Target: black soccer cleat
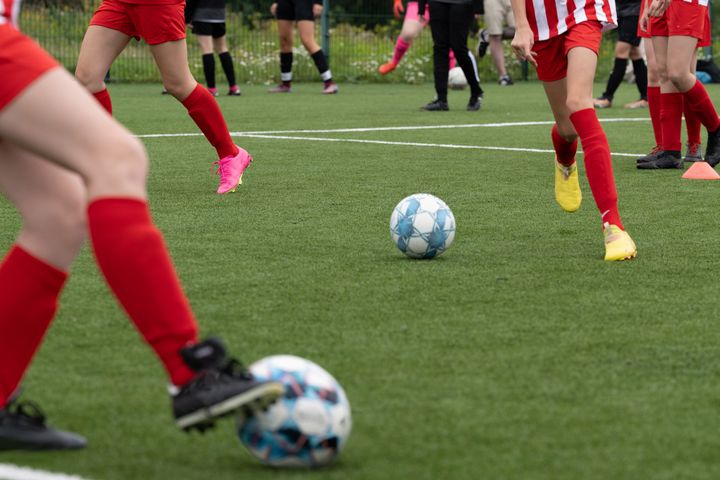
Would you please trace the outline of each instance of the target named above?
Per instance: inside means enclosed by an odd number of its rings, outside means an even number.
[[[256,380],[251,373],[236,360],[227,357],[223,343],[218,338],[211,338],[180,351],[185,363],[198,374],[172,398],[173,410],[177,426],[186,431],[196,429],[202,432],[214,426],[215,419],[242,411],[246,414],[253,411],[265,409],[283,394],[284,389],[281,383]]]
[[[483,101],[483,96],[477,96],[479,97],[471,96],[468,103],[466,107],[467,111],[477,111],[481,109]]]
[[[638,169],[679,169],[683,168],[683,161],[679,151],[663,151],[654,159],[645,162],[639,163],[636,165]]]
[[[436,99],[425,105],[421,107],[421,110],[428,111],[448,111],[449,107],[447,102]]]
[[[479,41],[477,49],[477,54],[479,58],[483,58],[486,54],[489,46],[489,35],[486,29],[482,29],[479,33]]]
[[[637,164],[644,163],[655,160],[663,151],[661,145],[656,145],[647,155],[637,158],[636,161]]]
[[[79,435],[54,429],[46,424],[46,417],[40,408],[34,403],[27,401],[20,402],[11,400],[5,408],[0,410],[0,451],[7,450],[27,450],[31,451],[46,450],[68,450],[81,449],[87,447],[87,442],[85,438]]]
[[[710,166],[714,168],[720,161],[720,128],[715,131],[708,133],[708,138],[706,150],[705,155],[705,160]]]

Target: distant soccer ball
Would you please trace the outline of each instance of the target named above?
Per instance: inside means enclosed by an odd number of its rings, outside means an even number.
[[[390,229],[392,238],[398,248],[409,257],[416,258],[431,258],[441,255],[451,244],[455,235],[456,226],[455,219],[449,207],[441,200],[433,195],[420,193],[405,197],[395,208],[390,219]]]
[[[448,85],[451,89],[460,90],[464,89],[468,85],[466,77],[461,67],[455,67],[450,69],[448,73]]]
[[[344,447],[350,434],[352,425],[350,404],[342,387],[327,371],[311,361],[293,355],[276,355],[259,360],[250,366],[250,370],[257,379],[280,381],[285,387],[285,394],[265,412],[259,413],[247,419],[241,419],[238,426],[238,436],[249,452],[262,462],[273,467],[315,467],[324,466],[334,460]]]

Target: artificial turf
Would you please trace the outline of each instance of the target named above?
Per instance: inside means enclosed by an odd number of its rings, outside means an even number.
[[[201,136],[144,138],[151,160],[149,189],[154,217],[163,232],[204,333],[219,333],[246,363],[271,354],[288,353],[310,358],[330,371],[345,387],[353,408],[354,429],[345,452],[334,467],[316,471],[286,472],[263,468],[242,449],[228,420],[206,436],[181,434],[172,424],[162,369],[111,298],[86,248],[74,266],[56,321],[25,380],[26,396],[41,402],[53,425],[82,432],[91,446],[82,452],[0,454],[3,462],[104,479],[502,479],[718,479],[719,473],[720,339],[716,291],[720,257],[717,252],[719,182],[681,180],[679,171],[637,171],[632,157],[616,156],[613,161],[624,223],[639,247],[637,260],[613,264],[604,263],[600,219],[585,178],[581,179],[585,203],[577,213],[565,214],[553,201],[553,155],[522,149],[550,150],[549,124],[468,128],[282,133],[306,140],[249,137],[236,139],[256,157],[237,193],[221,197],[213,193],[218,180],[208,171],[215,154]],[[431,86],[343,85],[338,96],[321,96],[317,84],[298,84],[291,95],[267,95],[262,87],[245,86],[241,98],[218,98],[232,131],[256,132],[551,121],[540,84],[521,83],[511,87],[488,86],[482,111],[465,112],[466,92],[450,92],[451,112],[421,112],[418,107],[432,98]],[[455,242],[442,257],[428,262],[406,259],[391,243],[388,225],[393,206],[404,196],[418,192],[433,193],[447,202],[458,220]],[[181,105],[152,85],[111,85],[116,117],[136,134],[197,132]],[[613,152],[643,154],[653,145],[649,120],[605,123]],[[20,223],[11,205],[0,202],[0,240],[7,249]],[[647,110],[600,110],[600,118],[648,118]],[[404,142],[414,145],[314,141],[309,138]],[[633,100],[633,87],[622,87],[615,103]],[[426,144],[500,147],[496,150],[439,147]],[[719,102],[720,89],[712,85],[708,91]]]

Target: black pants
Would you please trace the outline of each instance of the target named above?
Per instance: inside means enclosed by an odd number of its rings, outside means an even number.
[[[471,94],[475,96],[482,96],[482,89],[480,88],[476,64],[467,47],[467,38],[474,15],[472,3],[462,4],[444,3],[440,1],[430,0],[428,5],[430,14],[430,23],[434,45],[433,49],[434,59],[434,80],[438,99],[446,101],[447,97],[449,61],[449,49],[453,51],[457,62],[464,72],[471,90]]]

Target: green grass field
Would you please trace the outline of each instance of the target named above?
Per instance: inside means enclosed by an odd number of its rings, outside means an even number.
[[[220,333],[246,362],[281,352],[310,358],[331,371],[345,387],[353,407],[354,430],[339,463],[326,470],[291,472],[263,468],[243,450],[228,420],[207,436],[185,435],[173,427],[162,369],[110,296],[86,248],[74,266],[59,314],[25,381],[26,396],[43,404],[52,424],[84,433],[92,443],[86,451],[69,453],[1,453],[0,461],[98,479],[422,479],[435,480],[720,479],[720,331],[718,327],[718,182],[680,180],[680,171],[636,171],[633,156],[613,157],[623,222],[638,244],[639,257],[631,262],[605,264],[599,216],[583,176],[584,205],[576,214],[566,214],[554,203],[552,154],[522,149],[550,150],[549,124],[516,126],[269,134],[237,140],[256,157],[239,192],[219,198],[214,192],[218,180],[208,171],[215,154],[201,136],[144,138],[151,160],[149,188],[154,216],[164,234],[204,333]],[[291,96],[270,96],[260,87],[244,87],[242,98],[218,98],[232,131],[261,132],[551,121],[540,84],[526,83],[507,88],[488,84],[482,112],[465,112],[466,93],[450,92],[451,112],[425,113],[417,108],[432,98],[431,86],[342,85],[340,96],[321,97],[318,84],[299,85]],[[388,223],[394,205],[407,194],[429,191],[447,201],[459,223],[454,245],[441,257],[431,261],[408,260],[390,243]],[[117,118],[137,134],[197,132],[182,106],[152,85],[111,85]],[[643,154],[652,144],[650,125],[647,111],[601,110],[600,118],[620,120],[604,124],[614,153]],[[0,204],[1,248],[10,246],[20,221],[7,201]],[[615,102],[620,105],[635,98],[635,88],[624,84]],[[411,145],[353,142],[346,140],[415,143]],[[720,103],[720,88],[711,86],[710,92]]]

